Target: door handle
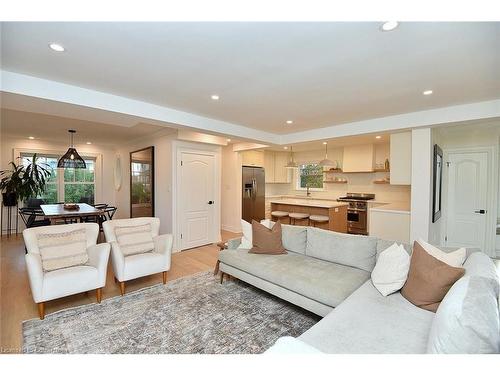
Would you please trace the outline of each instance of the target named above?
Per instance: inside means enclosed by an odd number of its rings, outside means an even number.
[[[474,212],[479,214],[483,214],[487,213],[487,210],[481,209],[479,210],[474,211]]]
[[[210,200],[211,201],[208,201],[209,206],[210,205],[214,204],[214,201]]]

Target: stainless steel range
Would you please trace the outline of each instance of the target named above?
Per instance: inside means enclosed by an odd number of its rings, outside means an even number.
[[[347,193],[346,197],[341,197],[336,200],[342,202],[348,202],[349,204],[347,211],[348,233],[355,234],[368,235],[367,226],[367,201],[375,199],[375,194],[359,193]]]

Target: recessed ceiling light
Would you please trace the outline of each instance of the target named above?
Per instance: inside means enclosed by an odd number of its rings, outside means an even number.
[[[231,142],[231,138],[230,140],[228,137],[227,142]]]
[[[211,99],[214,100],[219,100],[219,95],[213,94],[215,95],[211,95]]]
[[[30,136],[28,137],[30,140],[34,140],[36,138],[34,136]]]
[[[282,147],[286,150],[289,148],[286,146]]]
[[[381,139],[382,137],[379,135],[374,138],[378,139]]]
[[[65,50],[65,49],[62,45],[55,43],[51,43],[50,45],[49,43],[49,49],[50,47],[53,51],[60,52],[64,52]]]
[[[327,145],[327,142],[323,142],[323,145]]]
[[[93,143],[89,142],[86,142],[87,145],[91,145]]]
[[[425,90],[424,92],[423,90],[423,95],[429,95],[433,94],[433,90]]]
[[[286,124],[291,124],[294,122],[292,120],[288,120],[287,119]]]
[[[387,21],[382,24],[381,29],[383,31],[391,31],[397,28],[399,24],[397,21]]]

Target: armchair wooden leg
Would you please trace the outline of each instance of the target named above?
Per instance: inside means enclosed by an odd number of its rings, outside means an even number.
[[[123,282],[119,282],[120,286],[120,292],[122,296],[125,294],[125,282],[121,281]]]
[[[214,276],[216,276],[219,271],[219,268],[220,262],[221,261],[217,260],[216,265],[214,271]]]
[[[220,275],[220,282],[222,285],[224,277],[224,272],[221,272]]]
[[[43,320],[45,316],[45,307],[44,302],[40,302],[42,303],[37,303],[39,316],[41,320]]]
[[[165,272],[162,272],[163,282],[163,284],[166,284],[167,280],[167,271],[163,271]]]
[[[96,297],[97,303],[101,303],[102,295],[102,288],[98,288],[97,290],[96,288]]]

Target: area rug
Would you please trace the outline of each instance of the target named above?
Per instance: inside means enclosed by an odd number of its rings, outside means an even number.
[[[234,280],[226,281],[221,285],[211,272],[204,272],[167,283],[153,286],[120,296],[103,300],[101,304],[91,304],[68,309],[47,315],[44,320],[35,319],[23,322],[23,353],[241,353],[260,353],[272,346],[279,337],[288,335],[296,337],[316,323],[319,317],[240,281]]]

